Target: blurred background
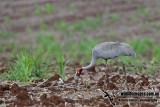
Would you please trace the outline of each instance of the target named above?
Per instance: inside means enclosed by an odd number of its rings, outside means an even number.
[[[94,0],[26,0],[0,0],[0,63],[1,67],[6,66],[10,63],[15,63],[15,60],[17,60],[17,56],[21,55],[22,53],[29,56],[33,56],[38,59],[39,63],[46,63],[51,60],[54,61],[54,58],[63,58],[65,62],[69,61],[69,63],[73,65],[80,64],[87,64],[91,61],[91,57],[92,48],[98,43],[111,41],[116,42],[124,42],[128,43],[133,47],[137,54],[137,57],[134,62],[133,59],[128,57],[120,57],[119,60],[126,64],[138,66],[137,71],[147,72],[155,73],[158,69],[160,58],[160,0]],[[101,63],[104,61],[100,60],[96,63]]]

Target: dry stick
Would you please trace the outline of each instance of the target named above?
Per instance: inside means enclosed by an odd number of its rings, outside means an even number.
[[[42,82],[35,87],[37,87],[43,84],[47,81],[49,80],[47,78],[46,80]]]

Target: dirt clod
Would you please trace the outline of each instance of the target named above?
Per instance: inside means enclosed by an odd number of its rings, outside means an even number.
[[[120,76],[118,75],[114,76],[111,78],[111,81],[116,82],[119,78],[120,80]]]
[[[127,82],[130,83],[135,83],[135,79],[133,77],[129,76],[127,76]]]
[[[104,85],[104,81],[98,81],[97,86],[103,86]]]
[[[58,81],[60,77],[58,74],[55,74],[54,76],[48,79],[48,81],[53,81],[57,80]]]
[[[22,91],[18,93],[17,98],[17,99],[21,100],[25,100],[29,98],[28,93],[27,91]]]
[[[107,88],[111,90],[114,90],[112,89],[117,90],[118,90],[118,89],[115,84],[110,82],[110,83],[107,84]]]

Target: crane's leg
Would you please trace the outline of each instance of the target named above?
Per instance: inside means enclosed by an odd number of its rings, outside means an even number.
[[[103,88],[104,90],[106,87],[106,85],[109,81],[109,79],[107,75],[107,68],[108,70],[107,64],[107,60],[105,60],[106,64],[106,68],[105,77]]]
[[[129,91],[129,89],[127,79],[126,75],[125,66],[119,62],[116,58],[111,58],[114,60],[118,63],[123,67],[123,71],[125,78],[125,80],[126,84],[125,82],[127,90]]]

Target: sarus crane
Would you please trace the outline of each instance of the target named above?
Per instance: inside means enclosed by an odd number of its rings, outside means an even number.
[[[91,62],[88,66],[84,67],[78,69],[75,76],[75,81],[78,82],[78,80],[83,70],[89,69],[90,68],[94,66],[96,62],[97,59],[100,58],[104,59],[106,63],[106,68],[107,66],[107,61],[108,59],[112,59],[119,63],[124,69],[124,65],[119,62],[116,58],[117,57],[122,55],[125,56],[132,56],[136,57],[136,54],[132,47],[129,44],[125,43],[109,42],[103,42],[105,43],[101,43],[95,46],[92,50],[92,58]],[[126,86],[129,91],[126,77],[126,73],[123,69],[126,81]]]

